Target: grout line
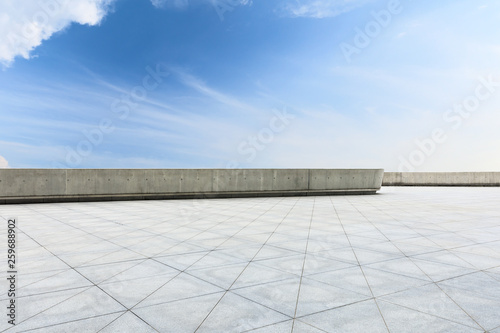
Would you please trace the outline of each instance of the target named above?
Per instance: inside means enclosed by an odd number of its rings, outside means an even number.
[[[222,296],[211,310],[199,325],[195,331],[195,333],[197,332],[206,320],[214,310],[224,297],[227,293],[229,291],[246,269],[253,261],[258,254],[266,244],[286,218],[294,208],[299,201],[301,199],[296,199],[296,201],[273,231],[262,245],[260,249],[248,263],[247,265],[238,276],[231,285],[228,289]],[[277,204],[273,206],[273,208],[280,202],[283,200],[280,200]]]
[[[358,263],[358,265],[362,273],[368,287],[371,293],[380,315],[388,332],[390,332],[390,330],[384,317],[382,313],[376,298],[371,287],[369,282],[366,276],[362,266],[352,246],[351,242],[340,217],[338,211],[333,202],[331,197],[330,196],[330,200],[339,221],[341,225],[345,235],[350,245],[354,255]],[[352,207],[352,203],[351,203],[347,200],[351,205]]]
[[[299,301],[301,288],[304,272],[305,265],[307,256],[307,252],[309,240],[311,229],[314,213],[316,198],[314,197],[312,210],[311,213],[306,244],[303,261],[300,279],[295,308],[293,320],[292,325],[291,333],[294,331],[295,319],[297,316],[297,312]]]

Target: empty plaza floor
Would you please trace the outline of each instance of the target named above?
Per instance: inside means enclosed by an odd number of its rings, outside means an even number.
[[[0,331],[11,332],[316,332],[500,332],[500,188],[451,188],[385,187],[376,195],[352,196],[294,197],[41,204],[0,205],[1,233],[1,272],[0,297],[1,309]],[[8,323],[7,218],[16,218],[17,228],[16,326]]]

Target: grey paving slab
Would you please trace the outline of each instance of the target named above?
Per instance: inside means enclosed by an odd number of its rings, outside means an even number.
[[[394,259],[403,257],[403,253],[388,253],[376,251],[357,248],[353,248],[356,258],[360,265],[364,265],[374,263],[381,262]]]
[[[406,276],[412,278],[416,278],[428,281],[432,281],[430,277],[418,266],[414,262],[412,258],[404,257],[402,258],[394,259],[376,263],[366,265],[365,267],[379,270],[387,272]]]
[[[258,261],[259,264],[266,267],[278,269],[284,272],[300,276],[302,273],[305,257],[304,259],[304,254],[296,254],[298,255],[263,260]]]
[[[369,287],[373,293],[373,295],[377,297],[398,292],[412,288],[425,285],[431,283],[429,280],[409,277],[404,275],[392,273],[376,269],[373,269],[368,267],[364,267],[363,272],[368,282]]]
[[[115,251],[103,253],[91,260],[85,262],[78,266],[77,268],[95,265],[107,264],[116,263],[133,260],[147,259],[144,255],[132,251],[125,248]]]
[[[435,244],[429,245],[430,244],[422,245],[415,241],[415,238],[410,240],[401,241],[397,241],[391,242],[406,256],[410,256],[438,251],[442,250]]]
[[[173,268],[183,271],[190,267],[209,253],[207,250],[202,252],[198,252],[182,254],[178,254],[165,256],[155,257],[155,260]]]
[[[291,278],[297,277],[297,275],[290,273],[284,271],[260,264],[260,260],[256,262],[251,262],[245,269],[235,282],[232,288],[234,289],[239,288],[246,287],[259,284],[272,282],[279,281]]]
[[[357,258],[353,249],[349,247],[349,248],[332,249],[316,253],[315,254],[319,257],[323,257],[329,259],[331,259],[343,262],[353,265],[359,265]]]
[[[117,277],[112,278],[112,281],[108,282],[103,282],[98,286],[106,293],[128,309],[133,307],[145,299],[156,290],[167,283],[178,274],[170,272],[166,274],[128,280],[121,280]]]
[[[68,270],[46,271],[42,272],[27,274],[23,274],[23,279],[17,281],[17,286],[18,290],[21,290],[32,285],[33,284],[45,279],[50,278],[50,277],[61,273],[67,271]],[[0,300],[6,300],[8,297],[8,290],[3,290],[0,295]],[[6,280],[9,274],[5,271],[0,275],[2,280]],[[30,296],[25,294],[22,296]]]
[[[68,322],[55,325],[47,326],[39,328],[33,330],[29,330],[29,332],[38,332],[43,333],[47,332],[52,333],[76,333],[83,332],[88,333],[97,332],[101,332],[101,329],[107,325],[116,318],[120,314],[116,313],[106,315],[83,319],[76,320]]]
[[[500,318],[497,313],[500,313],[500,281],[492,278],[489,275],[482,272],[475,273],[440,282],[439,285],[450,297],[482,327],[486,330],[493,329],[500,326]]]
[[[500,267],[495,267],[487,270],[482,271],[487,274],[491,277],[495,279],[500,281]]]
[[[454,252],[451,250],[443,250],[441,251],[423,254],[418,255],[414,256],[415,259],[431,261],[436,263],[450,265],[467,268],[473,269],[477,268],[472,264],[462,258],[459,254]]]
[[[47,333],[78,333],[82,332],[87,333],[100,332],[104,332],[104,328],[111,322],[117,318],[121,314],[117,313],[105,315],[89,318],[77,320],[59,324],[53,325],[31,330],[28,332]],[[148,332],[146,331],[135,331],[138,332]]]
[[[296,239],[291,241],[281,242],[272,242],[272,238],[266,243],[268,244],[276,247],[281,249],[293,251],[297,253],[298,254],[304,254],[306,249],[307,243],[307,239]],[[305,230],[301,232],[305,234],[306,236],[307,234],[307,230]]]
[[[289,319],[289,317],[232,293],[227,292],[199,328],[197,332],[241,332],[280,322]]]
[[[39,280],[23,287],[18,286],[20,295],[25,296],[29,296],[38,294],[47,290],[53,291],[57,291],[85,287],[89,287],[93,285],[93,283],[80,274],[74,269],[68,269],[70,270],[60,271],[55,273],[48,276],[40,276]]]
[[[195,270],[199,269],[208,268],[219,267],[219,266],[235,264],[247,262],[247,260],[242,259],[222,253],[218,251],[212,251],[204,256],[187,268],[187,270]]]
[[[385,321],[390,332],[430,332],[434,333],[459,332],[477,333],[485,331],[456,323],[442,318],[417,311],[389,303],[381,301],[379,305]]]
[[[304,277],[301,282],[296,314],[298,317],[347,305],[365,300],[372,297],[347,290]]]
[[[27,273],[44,272],[48,271],[61,270],[65,270],[71,268],[68,264],[59,258],[53,255],[49,255],[44,257],[32,259],[19,259],[19,266],[18,264],[19,269]]]
[[[29,323],[31,327],[38,327],[44,325],[39,325],[33,324],[33,319],[36,315],[45,311],[84,291],[89,288],[78,288],[80,289],[75,289],[53,292],[44,293],[31,296],[17,298],[18,306],[22,310],[18,315],[17,322],[17,326],[13,327],[5,321],[0,322],[0,330],[11,328],[10,331],[16,331]]]
[[[165,303],[135,309],[132,311],[159,332],[170,332],[174,333],[181,332],[195,332],[198,327],[214,307],[223,295],[223,291],[219,293],[196,297],[174,302]]]
[[[145,259],[140,259],[138,260],[132,260],[114,263],[95,265],[80,267],[74,269],[86,278],[95,284],[99,284],[102,282],[106,281],[115,276],[121,273],[126,271],[131,268],[136,266]]]
[[[147,298],[145,298],[136,306],[141,308],[147,306],[180,300],[190,298],[197,297],[208,294],[218,293],[224,290],[223,289],[200,279],[185,273],[183,273],[164,281],[155,288],[151,288]],[[145,278],[143,283],[148,281]]]
[[[373,300],[365,301],[350,305],[341,307],[299,318],[298,321],[303,322],[317,328],[327,332],[357,332],[362,333],[367,331],[374,332],[390,332],[384,322],[376,304]]]
[[[344,289],[363,295],[370,297],[372,293],[363,272],[359,266],[353,266],[355,267],[350,267],[339,270],[332,271],[306,276],[310,279],[325,283],[336,287]]]
[[[41,312],[15,326],[16,330],[21,331],[55,325],[62,323],[74,321],[119,312],[126,309],[116,301],[97,287],[92,287],[82,291],[81,289],[72,289],[80,292],[75,295],[70,297]]]
[[[299,289],[301,282],[299,277],[297,277],[275,282],[265,283],[249,287],[241,288],[233,290],[234,293],[238,295],[270,308],[281,313],[293,318],[295,314]]]
[[[271,245],[266,244],[261,248],[254,258],[254,260],[263,260],[276,258],[280,258],[290,256],[295,256],[299,254],[295,251],[281,248]]]
[[[421,260],[416,258],[412,258],[412,262],[416,265],[432,280],[436,282],[475,272],[474,268],[467,268],[459,266],[451,265],[446,264],[433,261],[425,260]]]
[[[449,251],[464,261],[472,267],[476,269],[485,270],[492,268],[499,267],[500,265],[500,257],[496,256],[486,255],[478,255],[480,254],[461,252],[453,250]]]
[[[420,287],[414,288],[379,298],[380,300],[385,301],[424,313],[439,317],[453,322],[479,329],[480,328],[474,320],[447,295],[444,291],[434,284],[431,284]]]
[[[203,269],[191,270],[188,271],[188,274],[215,285],[223,289],[228,290],[235,282],[238,278],[244,271],[248,265],[247,263],[243,263],[239,264],[225,265],[217,267],[211,267]]]
[[[154,333],[155,332],[159,332],[153,328],[139,317],[130,311],[126,311],[118,316],[111,322],[98,331],[101,333],[126,332]]]
[[[336,270],[339,270],[350,267],[355,266],[355,265],[336,260],[328,259],[323,257],[316,253],[308,253],[305,257],[304,267],[302,274],[303,276]]]
[[[308,246],[307,247],[308,253],[317,253],[325,251],[332,251],[336,249],[340,249],[345,248],[350,246],[348,239],[343,235],[333,235],[330,237],[317,237],[311,236],[308,242]],[[321,235],[328,235],[329,233],[321,230]]]
[[[248,262],[254,259],[257,253],[261,250],[261,246],[256,245],[240,244],[234,242],[234,240],[229,240],[219,247],[221,249],[216,251],[221,254],[228,255],[234,257],[242,262]]]
[[[327,332],[327,331],[316,328],[299,320],[294,320],[292,330],[286,331],[289,332],[293,332],[300,333],[298,332],[309,333],[316,333]]]
[[[135,262],[136,264],[132,266],[127,268],[123,271],[106,280],[106,283],[111,283],[119,281],[125,281],[137,279],[142,278],[151,278],[153,279],[158,277],[160,278],[166,275],[173,276],[178,274],[179,270],[167,266],[162,263],[151,259],[147,259],[139,262]]]
[[[500,188],[397,188],[386,187],[376,196],[356,196],[266,198],[38,204],[0,206],[0,221],[15,215],[19,222],[18,325],[12,328],[4,321],[0,322],[0,331],[85,332],[143,331],[148,332],[292,332],[316,332],[500,332],[500,293]],[[8,298],[6,290],[0,290],[0,303],[5,304]],[[6,253],[5,243],[0,241],[0,253]],[[7,272],[2,270],[0,278],[5,279]],[[0,237],[5,237],[6,231],[0,229]]]
[[[291,332],[293,323],[293,320],[288,320],[283,322],[269,325],[260,328],[252,329],[245,332],[260,333],[287,333]]]

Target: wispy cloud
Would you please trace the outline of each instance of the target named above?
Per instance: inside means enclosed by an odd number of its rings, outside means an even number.
[[[92,25],[90,26],[99,24],[108,11],[113,0],[75,0],[43,1],[21,0],[2,0],[0,3],[0,63],[7,67],[10,66],[16,57],[20,56],[26,59],[32,57],[31,52],[45,40],[49,39],[53,34],[66,28],[73,22],[81,24]]]
[[[250,105],[246,104],[235,98],[227,94],[222,93],[210,87],[204,82],[200,79],[179,69],[172,69],[177,75],[182,84],[193,89],[199,93],[208,97],[220,103],[235,109],[238,109],[238,111],[244,111],[258,114],[262,112],[258,109],[257,109]]]
[[[367,3],[373,0],[296,0],[294,1],[289,1],[282,5],[280,9],[283,15],[295,18],[299,17],[322,18],[334,17],[350,11]]]

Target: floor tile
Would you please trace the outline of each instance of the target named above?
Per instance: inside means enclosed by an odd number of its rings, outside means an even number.
[[[500,318],[497,313],[500,313],[500,281],[491,278],[486,274],[481,272],[441,282],[439,286],[467,313],[482,327],[486,330],[494,329],[500,325]]]
[[[293,320],[288,320],[283,322],[264,326],[259,328],[253,329],[244,332],[259,333],[290,333],[292,330]]]
[[[362,271],[359,266],[355,266],[348,268],[317,274],[306,276],[310,279],[325,283],[336,287],[344,289],[363,295],[371,297],[372,295],[370,289]]]
[[[73,296],[32,317],[18,325],[16,329],[24,330],[43,327],[71,321],[95,317],[96,316],[115,313],[125,310],[125,308],[101,290],[96,287],[91,287]]]
[[[404,291],[379,298],[380,301],[385,301],[424,313],[442,318],[457,323],[478,329],[480,328],[470,316],[439,288],[434,284],[424,286],[415,288]]]
[[[457,332],[478,333],[483,331],[471,327],[458,324],[442,318],[430,315],[386,302],[380,301],[379,306],[384,317],[385,321],[391,332],[427,332],[432,333]]]
[[[449,265],[441,263],[437,263],[432,261],[416,259],[417,258],[412,258],[412,262],[416,265],[429,277],[436,282],[452,278],[466,274],[473,273],[475,270],[471,268],[467,268],[453,265]]]
[[[289,256],[281,258],[277,258],[257,261],[259,264],[266,267],[278,269],[284,272],[300,276],[302,273],[304,262],[304,254],[299,254],[294,256]]]
[[[151,294],[136,306],[141,308],[143,307],[190,298],[196,297],[208,294],[218,293],[224,290],[223,289],[200,279],[184,273],[182,273],[177,276],[166,281],[162,284],[160,284],[154,288],[150,288]],[[144,279],[145,283],[148,279]]]
[[[133,260],[121,262],[106,264],[95,265],[89,266],[79,267],[75,269],[77,271],[95,284],[99,284],[137,265],[145,259],[141,259],[139,260]]]
[[[389,332],[380,313],[375,302],[371,299],[366,301],[346,306],[299,318],[300,321],[328,332],[341,332],[352,333],[356,332],[363,333],[368,331],[371,332]]]
[[[99,287],[109,295],[128,309],[133,307],[145,299],[159,288],[171,281],[178,273],[169,272],[165,274],[152,277],[148,277],[126,280],[121,280],[117,277],[112,278],[109,282],[100,283]]]
[[[226,265],[218,267],[211,267],[203,269],[191,270],[188,271],[189,274],[219,287],[226,290],[230,289],[230,288],[244,271],[248,265],[247,263],[242,263],[240,264]]]
[[[198,332],[242,332],[268,325],[282,322],[290,318],[282,314],[239,296],[232,293],[228,292],[217,305],[199,328]]]
[[[304,277],[301,284],[297,309],[296,316],[299,317],[321,311],[323,311],[337,307],[343,306],[371,298],[372,297],[360,294],[344,289],[336,287],[320,282]]]
[[[134,309],[133,312],[158,331],[167,333],[170,332],[174,333],[183,332],[194,332],[221,298],[223,294],[221,291],[220,293],[206,295],[198,297],[190,298],[174,302],[165,303],[144,307]]]
[[[89,287],[94,284],[73,269],[60,272],[42,279],[27,286],[19,289],[20,296],[27,296],[34,295],[40,293],[71,289],[85,287]]]
[[[198,252],[185,254],[181,254],[165,256],[156,257],[155,260],[177,269],[183,271],[191,266],[208,254],[208,250],[207,252]]]
[[[104,332],[102,329],[107,325],[118,317],[120,313],[115,313],[113,314],[105,315],[73,321],[45,327],[37,329],[31,330],[28,332],[45,333],[87,333]]]
[[[295,320],[293,324],[293,331],[289,331],[287,332],[304,333],[322,333],[327,331],[323,330],[314,327],[299,320]]]
[[[286,315],[292,318],[294,317],[297,304],[297,300],[300,283],[300,277],[295,277],[287,280],[261,284],[254,286],[233,290],[234,293]]]
[[[391,273],[379,270],[366,267],[363,267],[363,271],[366,278],[369,286],[375,297],[393,293],[428,284],[431,283],[427,280],[413,278],[403,275]]]
[[[237,279],[231,289],[235,289],[265,283],[274,282],[297,277],[297,275],[285,272],[281,270],[266,266],[260,264],[260,261],[250,263],[243,272]]]
[[[433,281],[426,274],[426,273],[415,264],[412,259],[404,257],[371,264],[366,265],[365,267],[379,270],[391,273],[402,275],[413,278],[416,278],[424,280]]]
[[[106,326],[98,332],[103,333],[126,332],[132,332],[149,333],[158,332],[132,312],[128,311],[119,316],[113,321]]]
[[[31,318],[36,316],[36,315],[53,307],[88,289],[89,288],[81,288],[77,289],[73,289],[61,291],[44,293],[25,297],[18,297],[16,300],[19,309],[23,311],[18,311],[16,321],[16,330],[21,327],[37,327],[44,326],[43,324],[39,325],[33,324]],[[12,325],[6,322],[8,321],[0,321],[0,332]],[[6,304],[4,300],[3,304]]]

